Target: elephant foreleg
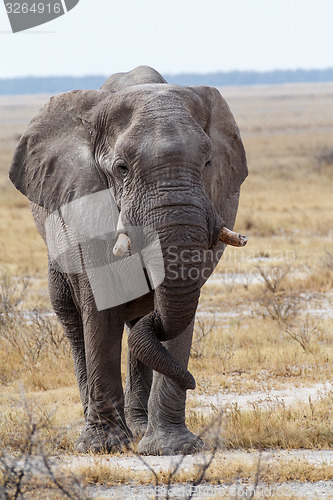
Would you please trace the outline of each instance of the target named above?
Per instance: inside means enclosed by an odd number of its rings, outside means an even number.
[[[87,414],[89,397],[88,396],[87,376],[85,352],[83,329],[81,316],[75,305],[70,288],[69,284],[65,276],[61,272],[55,263],[49,261],[48,267],[49,285],[49,291],[51,303],[56,314],[63,328],[64,333],[69,340],[73,357],[75,374],[77,379],[82,403],[85,415]]]
[[[121,344],[124,323],[122,317],[114,310],[97,311],[93,301],[87,301],[83,291],[81,297],[85,305],[82,316],[85,341],[85,348],[87,364],[87,371],[89,402],[85,426],[77,442],[76,449],[81,452],[108,452],[126,447],[131,437],[131,433],[126,425],[124,415],[124,396],[121,381]]]

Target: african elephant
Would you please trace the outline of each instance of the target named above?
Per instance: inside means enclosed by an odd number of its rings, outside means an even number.
[[[228,236],[220,239],[223,227],[232,240],[235,235],[232,231],[238,206],[240,187],[247,174],[246,158],[238,127],[228,106],[217,89],[205,86],[185,87],[167,84],[161,75],[149,67],[141,66],[129,72],[112,75],[99,90],[76,90],[53,97],[36,115],[19,141],[10,170],[10,180],[30,200],[33,215],[39,231],[48,246],[49,291],[52,305],[70,343],[85,417],[85,425],[76,445],[78,451],[110,451],[126,446],[133,435],[142,437],[137,450],[145,454],[166,454],[189,453],[201,449],[202,441],[188,430],[185,424],[186,389],[195,389],[195,380],[187,369],[194,321],[201,287],[214,269],[225,248]],[[140,278],[135,274],[125,300],[98,307],[92,286],[97,266],[80,267],[87,239],[77,237],[76,254],[69,257],[75,263],[67,268],[59,260],[50,247],[65,238],[66,227],[71,225],[70,217],[61,217],[59,213],[70,213],[75,203],[78,224],[89,234],[107,218],[109,213],[103,192],[110,193],[119,221],[109,230],[104,227],[104,236],[99,241],[108,255],[117,263],[134,256],[140,238],[131,233],[132,228],[142,228],[146,244],[153,240],[163,273],[154,285],[147,266],[142,262]],[[121,343],[125,324],[128,332],[128,364],[125,391],[121,382]],[[57,221],[60,233],[49,240],[47,232],[51,219]],[[142,271],[148,284],[132,298],[131,288],[144,281]],[[100,294],[102,301],[113,289],[112,279]],[[121,271],[130,275],[127,260]],[[107,272],[103,258],[102,277]],[[93,203],[84,203],[96,194]]]

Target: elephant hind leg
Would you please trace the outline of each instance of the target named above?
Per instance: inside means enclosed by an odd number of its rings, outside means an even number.
[[[151,368],[150,368],[135,357],[132,352],[128,348],[127,359],[127,372],[125,390],[125,415],[126,423],[135,437],[138,436],[142,437],[146,431],[148,423],[148,403],[152,382],[153,373]],[[129,329],[133,327],[140,318],[138,319],[127,323],[127,328]]]
[[[69,284],[66,278],[61,272],[56,263],[49,262],[48,266],[49,286],[49,293],[52,306],[63,328],[64,332],[70,343],[74,364],[74,368],[79,387],[80,395],[84,410],[84,414],[87,414],[89,398],[88,394],[86,361],[83,329],[81,315],[75,305]]]

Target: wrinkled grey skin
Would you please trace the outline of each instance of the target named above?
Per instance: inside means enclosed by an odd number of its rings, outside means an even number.
[[[209,87],[181,87],[167,84],[157,72],[148,67],[139,67],[129,73],[117,74],[109,78],[100,90],[74,91],[54,97],[39,111],[20,140],[11,166],[10,177],[15,186],[29,198],[38,229],[45,240],[45,220],[48,214],[72,200],[111,187],[125,226],[143,226],[159,233],[167,276],[156,290],[134,301],[102,311],[97,310],[86,274],[66,274],[49,258],[49,287],[52,304],[70,342],[86,422],[76,446],[79,451],[111,451],[127,444],[132,435],[143,435],[138,447],[139,453],[154,454],[191,453],[201,448],[202,442],[185,427],[185,390],[195,387],[194,379],[187,369],[195,314],[202,285],[214,268],[224,246],[217,238],[223,225],[233,229],[238,203],[240,186],[247,174],[246,159],[238,128],[227,105],[217,90]],[[181,262],[181,257],[173,267],[174,273],[182,263],[188,271],[194,267],[205,272],[202,278],[194,279],[186,273],[174,281],[168,270],[170,244],[179,251],[188,250],[187,257],[198,251],[214,250],[215,259],[206,262]],[[126,386],[123,394],[120,369],[121,345],[124,324],[127,325],[129,350]],[[119,159],[126,163],[128,171],[122,173],[119,168]]]

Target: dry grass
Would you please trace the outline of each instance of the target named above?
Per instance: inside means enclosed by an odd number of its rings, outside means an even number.
[[[288,460],[280,459],[275,461],[267,461],[266,463],[260,462],[260,483],[270,484],[275,483],[283,483],[287,481],[314,482],[324,480],[333,480],[333,466],[328,464],[317,465],[302,459],[294,459]],[[111,486],[129,483],[129,476],[134,484],[152,484],[152,476],[149,470],[134,471],[122,467],[112,468],[103,460],[98,460],[93,464],[78,467],[75,471],[87,485],[100,484]],[[204,483],[216,484],[233,483],[241,480],[255,483],[258,472],[258,461],[255,453],[250,460],[226,457],[221,453],[215,456],[214,463],[206,472]],[[186,484],[193,482],[200,475],[201,464],[189,469],[182,469],[174,475],[175,482]],[[162,485],[168,483],[174,468],[157,471],[157,482]]]
[[[197,411],[195,404],[191,404],[187,416],[187,423],[191,430],[199,434],[205,429],[210,428],[209,434],[206,431],[205,437],[208,447],[213,448],[216,444],[216,439],[219,435],[218,448],[234,450],[241,449],[247,450],[272,448],[285,450],[298,449],[330,449],[333,445],[332,417],[333,411],[333,393],[325,394],[312,401],[310,396],[306,402],[297,401],[296,395],[294,404],[288,405],[268,394],[261,400],[250,403],[246,409],[241,409],[236,402],[232,404],[227,404],[222,412],[211,404],[211,412],[205,413]],[[221,429],[214,424],[216,416],[222,416],[222,424]]]
[[[6,500],[21,498],[27,499],[41,499],[48,498],[54,500],[67,498],[74,500],[89,499],[84,493],[81,484],[73,474],[61,471],[52,460],[48,457],[50,429],[51,428],[50,415],[37,414],[28,401],[23,396],[21,402],[25,410],[24,417],[18,422],[16,431],[12,431],[10,444],[3,442],[5,446],[0,449],[0,497]],[[54,437],[54,425],[51,436]],[[15,448],[14,454],[13,444]]]
[[[264,88],[224,89],[223,94],[229,102],[239,124],[247,151],[250,175],[243,186],[236,229],[249,236],[249,244],[243,249],[228,248],[211,281],[203,289],[189,368],[197,378],[198,393],[237,392],[275,388],[291,384],[295,387],[333,379],[333,324],[332,299],[333,277],[333,200],[332,193],[333,169],[331,159],[333,132],[333,84]],[[19,431],[28,421],[22,406],[21,392],[24,385],[26,401],[39,408],[39,418],[49,416],[42,433],[51,454],[71,450],[82,414],[68,346],[53,318],[47,292],[46,250],[33,222],[26,199],[11,186],[6,175],[15,145],[26,124],[46,97],[0,98],[0,270],[2,274],[0,296],[0,373],[1,409],[0,442],[17,451],[24,440]],[[223,446],[230,448],[326,448],[332,446],[332,397],[328,395],[317,401],[295,404],[291,409],[272,401],[270,408],[254,407],[245,411],[233,406],[224,416]],[[261,481],[283,481],[289,478],[310,481],[333,478],[330,466],[313,469],[311,464],[282,462],[262,473]],[[220,457],[205,478],[212,482],[238,478],[253,479],[255,472],[254,464],[226,463]],[[130,472],[103,470],[81,470],[85,482],[121,483]],[[194,403],[190,403],[187,418],[192,431],[200,431],[212,418],[196,412]],[[31,275],[27,292],[21,296],[25,284],[19,277]]]
[[[273,400],[267,402],[264,408],[257,403],[253,403],[251,410],[240,410],[235,403],[226,416],[224,439],[225,445],[229,448],[244,448],[248,449],[255,448],[308,449],[329,448],[333,446],[332,417],[333,403],[332,394],[312,403],[311,398],[307,403],[296,403],[291,406],[286,406],[282,403]]]
[[[48,316],[47,311],[36,308],[31,311],[25,308],[25,303],[29,290],[29,278],[24,278],[17,280],[11,279],[5,274],[1,274],[0,279],[0,360],[1,367],[0,380],[1,385],[9,390],[19,382],[29,391],[54,389],[60,387],[66,387],[74,383],[72,372],[73,365],[69,346],[60,327],[53,316]]]
[[[263,304],[256,306],[255,311],[260,310],[249,317],[238,318],[226,325],[215,327],[211,334],[193,345],[197,355],[191,356],[190,367],[196,375],[199,392],[207,393],[226,392],[239,392],[277,388],[291,382],[299,386],[332,379],[333,353],[332,345],[333,335],[329,320],[316,321],[310,316],[294,315],[296,310],[282,313],[280,309],[282,297],[270,298]],[[278,313],[289,321],[283,322],[273,318]],[[217,320],[207,318],[205,327],[209,330],[209,323]]]

